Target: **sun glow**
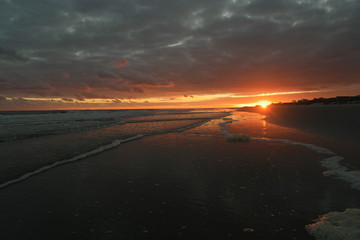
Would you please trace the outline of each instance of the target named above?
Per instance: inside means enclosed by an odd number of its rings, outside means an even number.
[[[262,103],[260,106],[265,109],[265,107],[266,109],[269,104],[263,103]]]
[[[265,100],[261,101],[255,102],[244,104],[238,104],[234,106],[239,107],[251,107],[260,106],[264,109],[266,109],[268,105],[272,104],[272,102]]]
[[[266,109],[268,105],[270,105],[272,102],[265,100],[257,102],[254,103],[255,106],[261,106],[261,108]]]
[[[266,109],[269,104],[270,106],[271,102],[267,101],[261,101],[256,104],[259,105],[264,109]]]

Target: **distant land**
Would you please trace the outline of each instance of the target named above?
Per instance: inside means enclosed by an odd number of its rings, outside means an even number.
[[[360,139],[358,136],[360,129],[359,121],[360,123],[360,95],[355,96],[339,96],[331,98],[315,98],[311,100],[304,99],[298,100],[294,100],[288,103],[273,103],[267,106],[244,107],[239,109],[239,111],[257,112],[263,114],[267,122],[299,129],[329,137],[344,140],[356,144],[360,144]]]
[[[360,102],[360,95],[355,95],[357,96],[338,96],[330,98],[324,98],[320,97],[318,98],[314,98],[311,100],[306,99],[296,100],[291,101],[293,102],[281,103],[283,102],[275,103],[271,103],[274,105],[301,105],[320,104],[324,105],[333,104],[359,104]]]

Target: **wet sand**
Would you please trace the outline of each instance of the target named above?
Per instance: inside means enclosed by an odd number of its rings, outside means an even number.
[[[267,121],[273,123],[296,128],[319,134],[328,137],[358,144],[360,144],[360,139],[359,135],[360,131],[360,104],[345,104],[343,105],[295,105],[291,106],[281,105],[280,106],[272,105],[264,110],[259,109],[259,111],[266,115]]]
[[[182,132],[151,136],[121,145],[114,149],[72,164],[64,165],[1,190],[0,194],[1,218],[0,217],[1,235],[3,239],[258,239],[315,239],[303,228],[319,215],[332,211],[343,211],[347,208],[360,208],[360,193],[350,188],[348,183],[322,175],[324,170],[320,163],[324,156],[299,146],[293,146],[272,142],[259,142],[235,143],[227,142],[221,132],[218,123],[224,120],[214,120],[199,127]],[[319,137],[310,133],[270,124],[254,113],[236,113],[237,121],[232,123],[229,131],[233,133],[242,133],[258,137],[286,138],[298,141],[337,146],[337,142]]]

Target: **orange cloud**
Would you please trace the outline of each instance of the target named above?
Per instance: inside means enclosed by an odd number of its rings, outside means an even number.
[[[111,62],[111,64],[115,65],[113,66],[122,67],[128,65],[128,60],[123,58],[124,59],[119,60],[121,61],[115,62]]]

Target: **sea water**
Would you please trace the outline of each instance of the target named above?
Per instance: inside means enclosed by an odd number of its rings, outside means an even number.
[[[32,111],[0,112],[0,150],[1,154],[0,169],[0,187],[4,187],[12,183],[64,163],[75,161],[114,147],[123,142],[135,139],[143,136],[185,130],[215,118],[223,117],[229,114],[226,110],[193,110],[189,109],[181,110],[173,110],[111,110],[77,111]]]
[[[127,218],[134,216],[135,227],[143,227],[139,234],[149,235],[155,232],[170,236],[173,232],[184,235],[189,239],[193,236],[221,239],[230,239],[234,237],[245,237],[249,239],[313,239],[306,233],[305,228],[318,239],[346,239],[350,234],[355,240],[358,233],[358,197],[351,192],[350,186],[322,176],[322,171],[331,176],[328,171],[354,185],[353,179],[347,173],[355,173],[342,165],[343,157],[338,155],[330,148],[323,146],[299,131],[267,124],[258,114],[233,113],[229,116],[229,110],[132,110],[128,111],[79,111],[2,113],[1,118],[1,169],[2,187],[9,187],[13,184],[64,164],[84,160],[75,165],[67,165],[67,172],[81,172],[82,189],[72,185],[80,176],[70,175],[69,180],[57,179],[50,188],[37,193],[40,198],[47,199],[49,193],[60,184],[64,189],[61,198],[67,201],[72,192],[81,192],[78,201],[88,205],[95,188],[97,198],[93,204],[101,211],[121,213]],[[87,162],[85,158],[113,148],[129,141],[133,142],[118,148],[119,161],[111,160],[111,155]],[[99,235],[110,234],[127,228],[116,224],[107,226],[107,230]],[[169,229],[156,230],[157,224],[152,220],[162,221]],[[315,223],[311,224],[316,215],[327,213]],[[108,198],[107,202],[111,207],[96,205]],[[73,203],[62,207],[78,211]],[[152,204],[146,203],[137,204],[143,200],[156,201]],[[138,211],[142,206],[150,208],[143,213]],[[45,210],[50,201],[44,200],[43,205]],[[122,202],[121,206],[116,205],[120,198]],[[175,225],[164,222],[170,219]],[[20,200],[18,208],[22,208],[23,204]],[[124,217],[119,215],[119,219],[124,222]],[[161,197],[152,199],[157,193]],[[89,224],[97,231],[96,225]],[[8,196],[2,196],[5,202]]]

